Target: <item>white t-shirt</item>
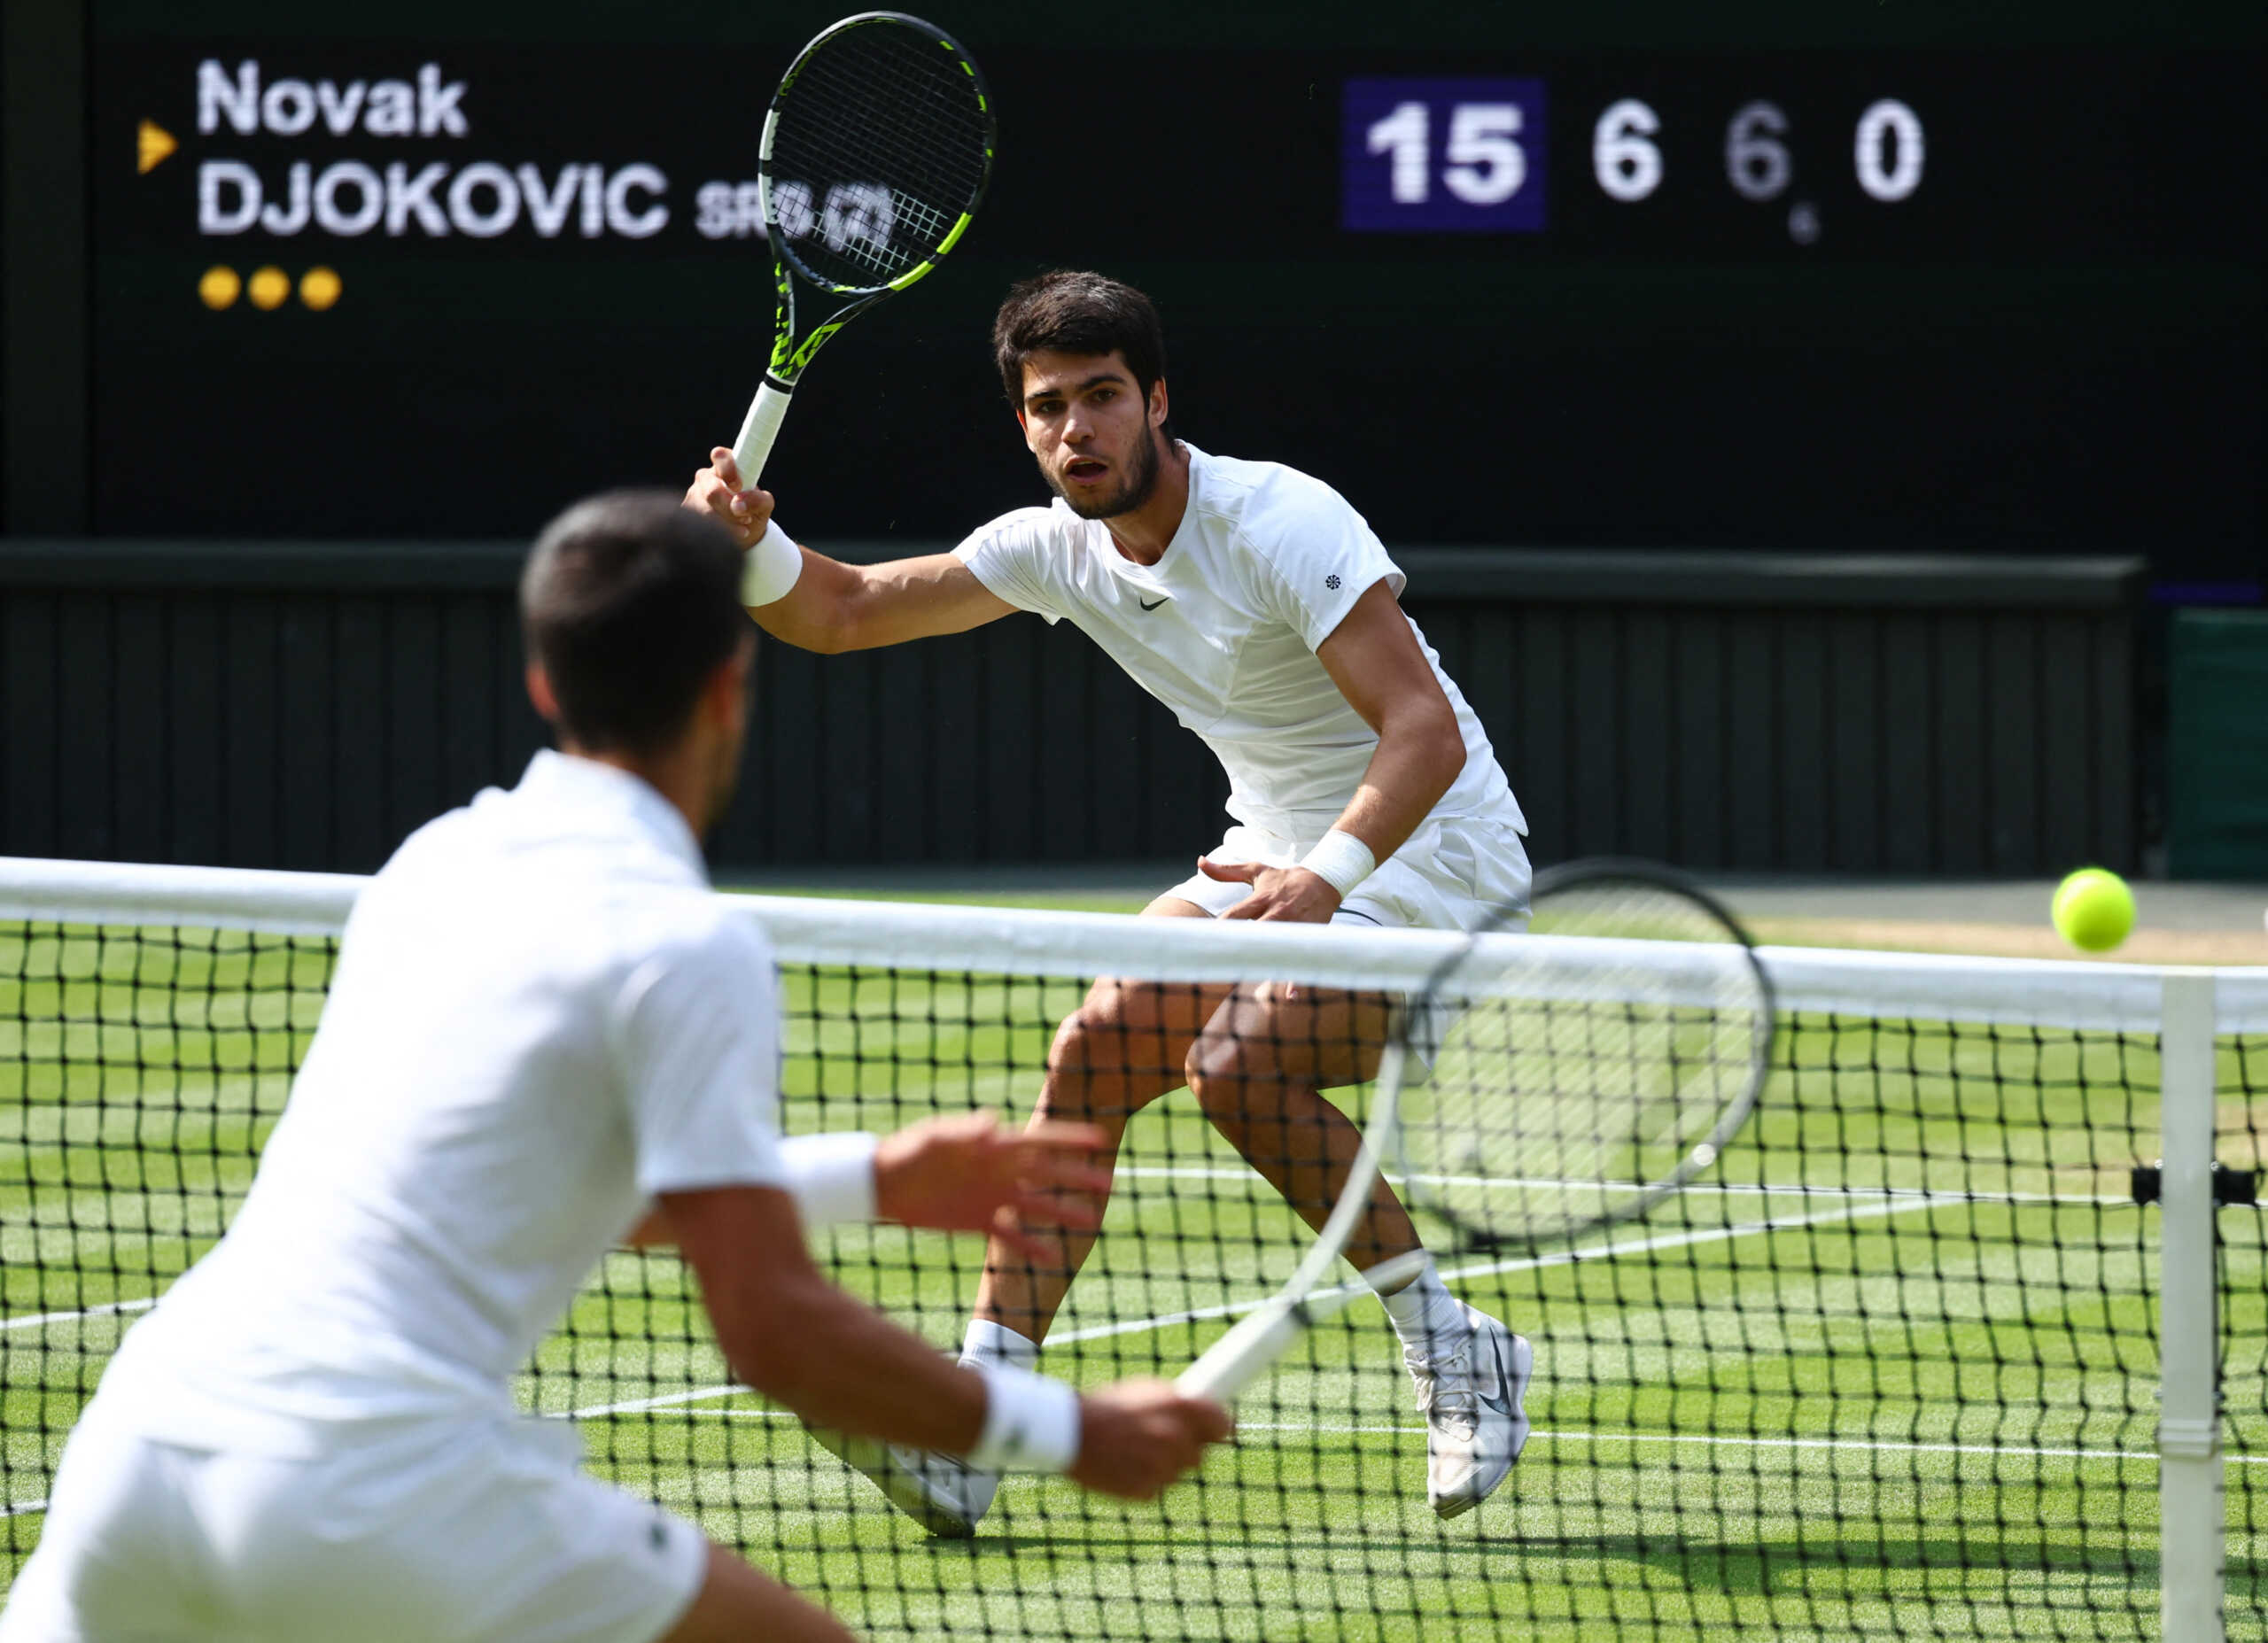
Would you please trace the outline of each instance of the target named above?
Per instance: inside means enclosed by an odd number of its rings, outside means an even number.
[[[1209,456],[1183,441],[1190,459],[1190,496],[1183,521],[1157,565],[1145,566],[1119,553],[1104,522],[1080,519],[1062,500],[1005,515],[972,534],[955,551],[991,593],[1052,623],[1068,617],[1214,750],[1231,781],[1227,810],[1238,820],[1306,845],[1325,833],[1352,799],[1379,740],[1314,655],[1369,588],[1384,579],[1398,597],[1405,580],[1364,520],[1329,485],[1283,465]],[[1467,762],[1431,818],[1488,817],[1525,833],[1525,823],[1481,725],[1413,622],[1410,628],[1457,717]]]
[[[795,1152],[776,1132],[777,1027],[774,968],[761,932],[711,891],[695,838],[678,811],[642,780],[599,763],[542,752],[513,792],[491,791],[414,833],[371,883],[353,910],[321,1023],[246,1200],[226,1236],[127,1337],[102,1388],[106,1407],[144,1435],[198,1446],[303,1454],[321,1449],[329,1423],[509,1409],[509,1384],[603,1254],[640,1221],[657,1192],[740,1183],[798,1188]]]

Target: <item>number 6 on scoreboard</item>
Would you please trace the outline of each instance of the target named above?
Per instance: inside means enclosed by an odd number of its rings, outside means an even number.
[[[769,366],[733,447],[742,484],[757,484],[800,375],[823,344],[853,317],[922,277],[959,240],[983,195],[992,163],[994,124],[986,85],[967,50],[940,28],[904,13],[875,11],[839,20],[812,41],[791,64],[773,95],[762,133],[759,173],[761,209],[775,265],[776,327]],[[823,321],[797,334],[797,283],[815,294],[840,299]]]

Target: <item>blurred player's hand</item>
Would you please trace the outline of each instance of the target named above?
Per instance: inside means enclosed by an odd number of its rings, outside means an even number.
[[[1100,1226],[1099,1203],[1111,1189],[1111,1174],[1093,1162],[1094,1153],[1110,1143],[1102,1129],[1087,1124],[1045,1122],[1015,1131],[990,1111],[943,1116],[921,1121],[882,1140],[875,1154],[876,1212],[880,1219],[928,1229],[989,1232],[1034,1261],[1061,1260],[1060,1246],[1031,1236],[1027,1227],[1091,1230]]]
[[[1163,1380],[1136,1380],[1117,1383],[1083,1396],[1079,1453],[1067,1476],[1087,1489],[1132,1499],[1152,1498],[1200,1463],[1206,1445],[1230,1437],[1234,1426],[1227,1411],[1214,1400],[1185,1397]]]
[[[1201,857],[1198,864],[1200,872],[1217,881],[1247,883],[1252,887],[1251,894],[1222,916],[1227,918],[1327,923],[1341,904],[1339,892],[1319,875],[1301,866],[1275,867],[1247,864],[1217,864]]]
[[[742,488],[732,450],[722,446],[712,449],[711,466],[695,476],[684,499],[684,507],[711,515],[731,530],[744,550],[763,536],[775,505],[772,494],[759,488]]]

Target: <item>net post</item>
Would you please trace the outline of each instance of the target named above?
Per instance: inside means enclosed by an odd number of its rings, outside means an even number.
[[[2215,981],[2210,971],[2166,973],[2163,982],[2160,1047],[2162,1147],[2160,1271],[2161,1335],[2160,1508],[2162,1632],[2168,1643],[2219,1643],[2224,1637],[2225,1506],[2219,1397],[2215,1152]]]

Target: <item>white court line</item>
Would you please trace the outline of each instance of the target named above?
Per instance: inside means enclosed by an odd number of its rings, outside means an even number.
[[[0,1332],[89,1318],[146,1311],[157,1304],[156,1298],[144,1298],[98,1305],[84,1309],[0,1319]]]
[[[1477,1262],[1441,1273],[1443,1280],[1548,1268],[1590,1259],[1717,1243],[1754,1234],[1768,1234],[1814,1226],[1877,1218],[1934,1207],[1929,1199],[1889,1199],[1873,1204],[1825,1211],[1798,1217],[1765,1220],[1622,1243],[1611,1242],[1538,1256]],[[1171,1324],[1238,1316],[1258,1309],[1266,1300],[1249,1300],[1180,1312],[1152,1319],[1125,1321],[1051,1337],[1052,1342],[1069,1343],[1146,1331]],[[1348,1283],[1336,1292],[1360,1291],[1359,1283]]]
[[[0,1519],[44,1513],[49,1504],[48,1499],[10,1503],[0,1508]]]
[[[1951,1192],[1922,1188],[1824,1186],[1705,1182],[1689,1184],[1680,1190],[1686,1196],[1904,1199],[1917,1204],[2005,1203],[2140,1208],[2129,1197],[2013,1192]],[[1115,1173],[1122,1177],[1174,1180],[1265,1182],[1254,1170],[1237,1167],[1122,1166]],[[155,1297],[107,1304],[87,1309],[0,1319],[0,1332],[103,1315],[144,1311],[156,1305]],[[1479,1177],[1427,1177],[1451,1184],[1497,1184],[1532,1187],[1552,1187],[1571,1184],[1548,1179],[1501,1181]]]
[[[1893,1199],[1854,1208],[1846,1206],[1796,1218],[1763,1221],[1619,1244],[1611,1243],[1538,1257],[1477,1263],[1441,1274],[1444,1280],[1498,1273],[1543,1268],[1586,1259],[1720,1242],[1755,1233],[1771,1233],[1818,1225],[1875,1218],[1932,1207],[1929,1200]],[[1050,1344],[1061,1345],[1148,1331],[1180,1323],[1239,1316],[1266,1305],[1270,1296],[1050,1336]],[[726,1384],[589,1407],[546,1417],[559,1419],[580,1419],[655,1410],[738,1394],[746,1389]],[[1340,1293],[1361,1289],[1359,1283],[1340,1286]]]

